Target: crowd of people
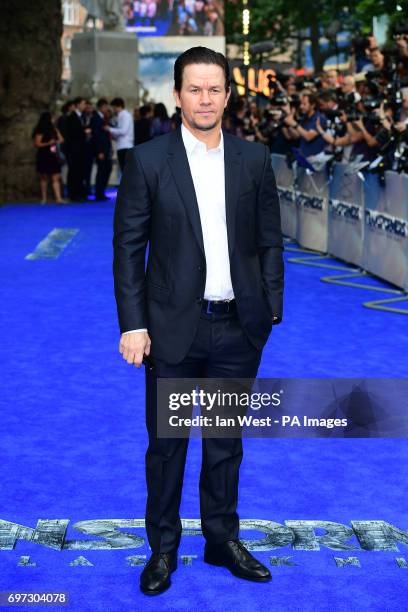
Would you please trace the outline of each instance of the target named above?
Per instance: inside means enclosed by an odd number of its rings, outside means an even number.
[[[271,152],[286,155],[289,159],[312,158],[326,152],[331,160],[363,163],[374,171],[390,169],[408,174],[408,33],[397,34],[395,50],[385,52],[380,50],[373,35],[365,40],[363,57],[359,61],[361,72],[343,74],[333,69],[309,77],[279,74],[269,80],[270,96],[262,94],[232,97],[223,122],[223,129],[241,138],[266,144]],[[94,106],[91,101],[79,97],[63,105],[61,114],[55,122],[49,112],[43,113],[33,132],[34,144],[37,148],[37,170],[39,174],[42,202],[46,201],[48,184],[50,178],[56,203],[64,201],[60,183],[62,163],[67,163],[68,168],[66,196],[72,201],[86,201],[91,195],[91,172],[96,163],[95,196],[97,200],[107,199],[106,190],[112,170],[112,157],[115,150],[120,170],[123,170],[127,149],[175,129],[181,121],[177,111],[170,117],[164,104],[146,104],[131,112],[125,108],[125,101],[118,96],[110,102],[102,98]]]
[[[307,158],[326,153],[335,161],[360,162],[370,169],[391,169],[401,172],[408,172],[408,34],[403,32],[395,35],[395,47],[382,52],[373,36],[359,42],[364,52],[358,63],[360,71],[342,73],[333,69],[310,77],[279,74],[270,80],[270,96],[242,97],[236,100],[226,121],[226,127],[238,136],[267,144],[272,152],[299,159],[299,155]]]
[[[124,166],[127,151],[134,146],[171,131],[179,122],[178,116],[169,117],[165,105],[161,103],[144,105],[136,109],[133,114],[125,108],[125,101],[118,96],[109,103],[105,98],[98,99],[96,105],[82,97],[78,97],[65,103],[60,116],[55,120],[49,111],[42,113],[32,135],[34,145],[37,149],[36,166],[40,178],[41,200],[44,204],[47,200],[48,180],[52,185],[54,198],[57,203],[65,203],[61,189],[61,167],[66,163],[68,168],[66,190],[66,196],[71,201],[84,203],[94,195],[96,200],[101,201],[108,199],[106,192],[112,170],[112,160],[115,153],[121,173]],[[96,167],[94,194],[92,190],[91,179],[94,163]]]

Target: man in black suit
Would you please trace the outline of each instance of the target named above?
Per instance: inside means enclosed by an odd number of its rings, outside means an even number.
[[[67,157],[68,169],[67,184],[68,196],[71,201],[83,201],[87,199],[87,195],[85,181],[85,169],[86,159],[85,155],[86,137],[90,130],[85,127],[82,116],[84,110],[86,106],[86,100],[78,96],[74,101],[74,110],[68,115],[66,123],[66,133],[65,148]]]
[[[141,144],[150,140],[151,138],[151,126],[153,115],[153,110],[151,105],[142,105],[139,110],[140,118],[134,122],[134,141],[135,145]]]
[[[93,154],[95,158],[97,166],[97,171],[95,181],[95,199],[101,201],[109,199],[105,192],[108,183],[112,168],[112,151],[111,138],[109,132],[104,129],[104,126],[108,124],[107,115],[109,106],[106,99],[100,98],[97,103],[97,109],[94,113],[91,119],[90,125],[92,132],[92,137],[91,142]]]
[[[147,500],[146,511],[146,530],[152,554],[141,575],[140,586],[145,594],[158,594],[170,586],[170,574],[177,568],[177,552],[182,530],[179,510],[188,438],[157,438],[157,378],[252,378],[256,376],[263,348],[274,324],[281,321],[283,294],[283,262],[279,202],[269,151],[264,145],[244,141],[221,131],[222,116],[230,95],[229,67],[224,55],[203,47],[195,47],[186,51],[176,60],[174,94],[177,106],[181,108],[182,126],[173,132],[136,147],[129,152],[117,198],[114,219],[114,283],[121,335],[119,349],[124,359],[139,368],[144,361],[146,377],[146,417],[149,443],[146,455]],[[203,455],[200,479],[200,503],[202,532],[206,540],[204,558],[206,562],[227,567],[235,576],[262,582],[271,580],[270,572],[247,551],[238,538],[239,518],[237,513],[239,469],[243,454],[241,438],[203,438]],[[145,250],[149,240],[149,255],[145,272]]]

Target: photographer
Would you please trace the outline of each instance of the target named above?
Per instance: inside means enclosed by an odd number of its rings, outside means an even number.
[[[267,144],[264,140],[264,138],[258,127],[262,120],[262,115],[255,101],[249,101],[249,108],[247,113],[248,119],[248,124],[247,133],[245,139],[249,141],[258,141]]]
[[[385,57],[381,51],[378,46],[376,46],[368,49],[368,54],[374,71],[380,71],[384,70],[386,66]]]
[[[342,161],[343,157],[348,158],[350,146],[347,151],[348,154],[344,155],[344,147],[350,144],[347,138],[347,130],[346,126],[347,118],[345,111],[339,108],[338,98],[334,90],[323,90],[318,97],[318,103],[320,111],[326,119],[326,131],[323,128],[319,117],[316,123],[316,129],[327,145],[330,145],[328,153],[333,154],[336,161]]]
[[[299,139],[299,147],[302,154],[306,157],[316,155],[325,149],[325,141],[319,133],[316,126],[319,119],[322,129],[325,130],[327,125],[325,117],[320,114],[317,107],[317,99],[315,95],[308,91],[303,91],[300,97],[299,114],[300,112],[299,122],[295,117],[295,110],[288,105],[286,105],[283,110],[287,113],[284,121],[285,127],[283,129],[283,134],[287,140],[295,140]]]
[[[279,82],[275,81],[271,86],[271,97],[263,113],[262,119],[255,127],[256,140],[267,145],[272,153],[287,155],[290,151],[293,142],[289,141],[284,134],[284,121],[288,114],[294,113],[298,105],[298,101],[296,93],[291,97]]]
[[[232,105],[224,120],[224,126],[227,131],[232,134],[246,140],[253,141],[256,139],[256,127],[260,119],[256,103],[252,100],[249,104],[247,99],[243,97],[239,97]]]
[[[401,91],[401,95],[402,99],[401,108],[399,113],[398,120],[395,124],[395,128],[399,131],[403,131],[407,128],[408,122],[408,87],[404,87]]]
[[[347,127],[347,122],[348,120],[346,111],[343,109],[333,108],[326,108],[327,109],[322,109],[328,119],[326,126],[326,129],[323,128],[319,117],[316,123],[316,129],[327,145],[330,145],[332,154],[334,154],[336,161],[345,161],[349,159],[351,153],[352,143]]]
[[[394,141],[393,153],[394,157],[392,164],[393,169],[399,172],[408,172],[408,87],[404,87],[401,92],[402,96],[402,103],[396,114],[396,119],[393,125]]]
[[[408,23],[395,27],[393,37],[395,44],[394,56],[396,63],[396,70],[399,76],[406,80],[408,76]]]
[[[392,124],[392,113],[389,108],[387,114],[384,110],[384,105],[383,101],[377,108],[372,108],[375,103],[367,99],[362,101],[364,114],[359,116],[350,118],[347,127],[351,142],[353,145],[350,158],[353,159],[361,154],[363,160],[372,161],[378,155],[380,148],[384,147],[390,139]]]
[[[362,99],[356,88],[356,83],[355,79],[353,75],[347,75],[343,77],[343,81],[340,87],[341,96],[344,100],[357,103]]]

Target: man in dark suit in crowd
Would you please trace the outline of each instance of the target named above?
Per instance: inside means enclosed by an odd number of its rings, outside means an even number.
[[[86,100],[80,97],[74,98],[74,109],[69,115],[66,122],[66,135],[65,148],[67,157],[68,169],[67,186],[69,199],[73,201],[83,201],[87,199],[85,180],[85,146],[87,133],[87,129],[83,123],[82,114],[86,105]]]
[[[57,121],[57,127],[64,139],[64,143],[61,144],[61,151],[66,158],[66,126],[68,118],[72,111],[74,110],[75,106],[72,100],[68,100],[62,107],[61,110],[61,114]]]
[[[151,139],[151,127],[153,115],[153,110],[151,105],[142,105],[139,110],[140,118],[134,122],[134,141],[135,145],[141,144]]]
[[[97,103],[97,108],[93,115],[90,124],[92,132],[92,138],[91,140],[93,153],[97,164],[97,170],[95,182],[95,195],[96,199],[101,201],[109,199],[105,192],[108,183],[112,168],[112,149],[111,140],[109,132],[104,129],[104,126],[108,124],[108,103],[106,99],[99,99]]]
[[[87,196],[90,196],[92,192],[91,184],[92,172],[95,159],[94,158],[94,153],[92,139],[92,133],[91,122],[95,112],[92,102],[90,100],[86,100],[85,110],[82,114],[82,122],[85,128],[86,137],[85,140],[85,169],[84,173],[85,191]]]
[[[170,574],[177,568],[177,553],[182,531],[179,511],[188,438],[159,438],[157,434],[157,378],[255,378],[263,349],[273,326],[281,321],[283,296],[283,264],[279,201],[269,151],[264,145],[241,140],[220,130],[222,117],[230,95],[230,79],[228,63],[223,55],[203,47],[193,47],[178,57],[174,69],[174,98],[181,109],[182,125],[173,132],[133,148],[128,154],[124,173],[118,192],[114,218],[114,280],[120,330],[119,350],[126,362],[139,367],[145,363],[146,385],[146,417],[149,443],[146,455],[147,500],[146,511],[146,530],[152,554],[141,575],[140,586],[145,594],[158,594],[170,586]],[[270,571],[248,552],[239,539],[239,517],[237,513],[239,469],[243,454],[241,438],[202,438],[203,453],[200,481],[201,528],[205,539],[204,561],[211,564],[225,566],[236,576],[263,583],[271,579]],[[149,255],[145,272],[145,250],[149,240]]]

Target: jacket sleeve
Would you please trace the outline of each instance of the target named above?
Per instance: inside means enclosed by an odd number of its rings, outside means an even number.
[[[282,320],[283,306],[284,273],[283,254],[283,243],[281,226],[279,197],[274,174],[272,167],[269,149],[265,146],[265,152],[264,163],[260,185],[258,191],[257,246],[261,265],[263,285],[272,316],[276,317],[274,324],[278,323]]]
[[[149,233],[151,210],[151,199],[141,163],[134,147],[127,154],[125,166],[117,196],[114,214],[113,259],[114,290],[117,307],[119,326],[121,333],[138,328],[148,328],[146,304],[145,257]]]

